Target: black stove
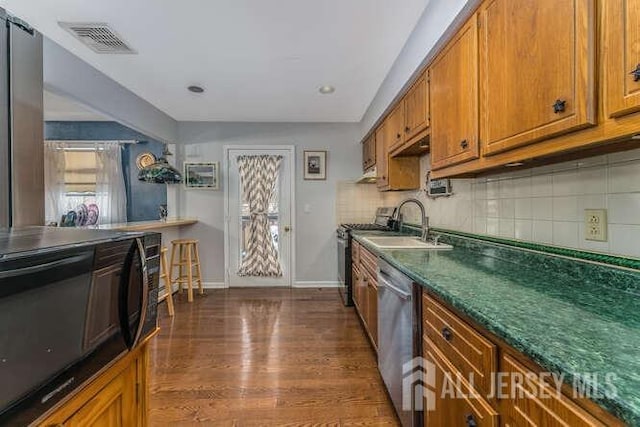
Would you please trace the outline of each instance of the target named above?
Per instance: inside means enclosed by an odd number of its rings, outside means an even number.
[[[352,292],[352,269],[351,250],[352,244],[351,231],[392,231],[390,226],[396,209],[392,207],[381,207],[376,210],[376,216],[374,222],[370,223],[351,223],[341,224],[337,230],[338,266],[339,291],[344,304],[347,306],[353,305]]]

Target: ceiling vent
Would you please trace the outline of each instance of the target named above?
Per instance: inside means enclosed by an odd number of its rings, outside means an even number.
[[[69,32],[75,37],[90,48],[95,52],[101,54],[133,54],[137,53],[112,29],[105,23],[89,23],[59,22],[60,26]]]

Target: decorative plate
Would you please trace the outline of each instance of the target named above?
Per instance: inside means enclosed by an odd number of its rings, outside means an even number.
[[[98,222],[99,216],[99,210],[98,206],[94,203],[92,203],[88,205],[88,216],[87,220],[86,225],[94,225]]]
[[[137,167],[141,170],[147,166],[154,164],[157,160],[154,154],[150,152],[145,152],[140,154],[139,154],[136,159],[136,163]]]
[[[79,205],[76,209],[76,213],[75,224],[77,226],[85,226],[87,223],[89,211],[88,212],[88,208],[84,203]]]

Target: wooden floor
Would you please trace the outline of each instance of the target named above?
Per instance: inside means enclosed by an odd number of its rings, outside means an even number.
[[[204,296],[197,295],[194,303],[187,303],[185,294],[176,297],[176,316],[172,319],[167,315],[165,303],[160,306],[160,333],[151,345],[150,426],[171,425],[246,426],[394,426],[399,425],[377,369],[375,356],[363,332],[353,308],[342,307],[336,289],[234,289],[230,290],[208,290]]]

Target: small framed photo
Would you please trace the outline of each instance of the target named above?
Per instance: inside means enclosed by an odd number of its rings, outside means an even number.
[[[327,162],[327,151],[304,151],[304,180],[326,180]]]
[[[219,162],[199,163],[190,163],[184,162],[184,184],[187,189],[200,189],[219,190]]]

